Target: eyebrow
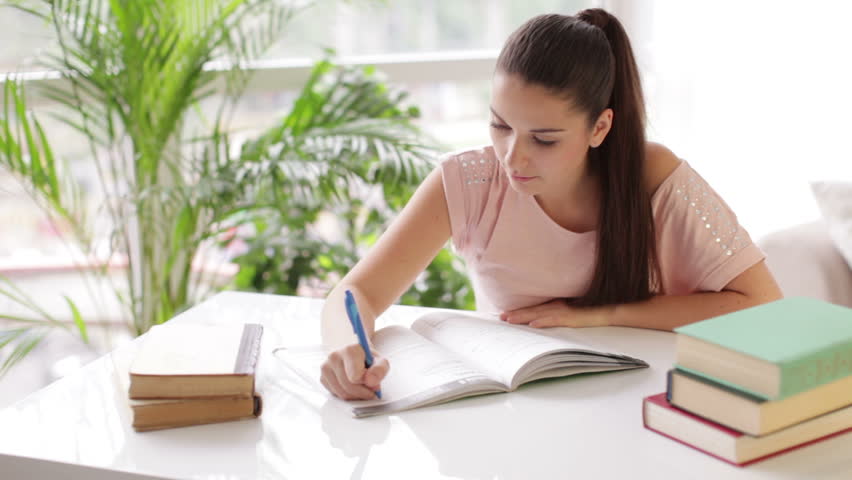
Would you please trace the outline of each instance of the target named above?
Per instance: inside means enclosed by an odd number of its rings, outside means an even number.
[[[542,133],[561,132],[565,129],[549,128],[540,128],[536,129],[533,129],[529,132],[538,133]],[[502,118],[493,108],[494,107],[489,107],[492,114],[499,120],[504,123],[507,123]]]

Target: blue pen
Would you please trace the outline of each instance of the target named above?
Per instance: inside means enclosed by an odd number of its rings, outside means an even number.
[[[345,304],[347,313],[354,332],[358,338],[359,343],[363,349],[365,354],[365,367],[370,368],[374,361],[363,326],[359,312],[353,295],[350,290],[345,290]],[[376,395],[380,400],[382,397],[381,390],[377,390]]]

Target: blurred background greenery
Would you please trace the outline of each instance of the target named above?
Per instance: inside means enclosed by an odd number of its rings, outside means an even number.
[[[230,289],[321,297],[375,242],[443,152],[487,143],[488,68],[505,36],[529,16],[549,11],[575,11],[591,2],[576,0],[536,0],[522,3],[505,0],[315,0],[159,0],[147,2],[110,2],[99,0],[13,0],[0,3],[0,46],[0,71],[4,100],[0,118],[0,219],[6,227],[0,238],[0,375],[46,341],[55,346],[49,370],[26,376],[36,386],[172,317],[219,290]],[[405,304],[470,309],[475,305],[462,260],[445,248],[398,302]],[[419,78],[416,63],[424,57],[439,63],[461,59]],[[458,73],[469,57],[480,67]],[[385,75],[383,65],[390,66],[398,77]]]

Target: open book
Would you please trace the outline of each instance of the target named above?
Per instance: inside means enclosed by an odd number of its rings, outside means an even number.
[[[644,361],[616,353],[605,352],[527,327],[461,313],[441,311],[428,314],[415,321],[410,329],[398,325],[379,329],[372,338],[377,351],[392,364],[389,373],[382,383],[382,399],[346,402],[354,416],[361,417],[390,413],[482,394],[512,391],[525,383],[540,379],[586,373],[642,368],[649,366]],[[275,349],[274,354],[317,388],[325,390],[319,382],[320,369],[328,354],[320,347],[282,348]]]

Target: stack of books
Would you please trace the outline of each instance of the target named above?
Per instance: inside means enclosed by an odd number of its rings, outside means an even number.
[[[645,427],[692,447],[736,465],[742,466],[852,431],[852,309],[808,298],[788,298],[677,328],[676,365],[669,373],[667,391],[643,399],[643,416]]]
[[[262,406],[261,397],[255,390],[255,376],[263,327],[256,324],[220,325],[176,324],[167,323],[152,328],[146,335],[130,366],[128,394],[133,417],[133,429],[143,431],[229,421],[260,416]]]

